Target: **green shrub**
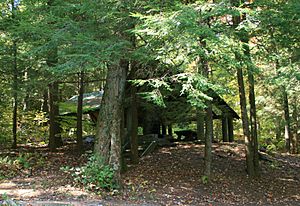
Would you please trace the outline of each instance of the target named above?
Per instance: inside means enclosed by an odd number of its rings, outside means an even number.
[[[114,172],[112,168],[111,169],[109,165],[104,164],[103,158],[102,158],[98,156],[94,155],[89,158],[89,159],[86,165],[81,167],[71,168],[66,167],[61,169],[67,172],[71,172],[71,174],[74,178],[75,181],[81,184],[88,189],[94,191],[98,191],[102,189],[112,190],[118,188],[118,185],[115,183],[114,178]]]

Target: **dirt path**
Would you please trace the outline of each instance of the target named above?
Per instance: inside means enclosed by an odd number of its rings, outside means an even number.
[[[105,193],[100,196],[96,196],[72,184],[72,180],[63,173],[59,168],[64,165],[74,165],[83,163],[85,158],[80,159],[70,153],[48,153],[46,166],[33,172],[30,177],[22,176],[0,182],[0,194],[6,193],[9,197],[32,205],[144,205],[148,206],[155,205],[276,205],[300,205],[300,156],[278,155],[273,157],[273,162],[261,161],[261,177],[253,180],[247,177],[245,170],[244,150],[242,145],[234,144],[214,144],[212,172],[213,176],[211,184],[204,184],[202,179],[204,166],[203,145],[193,144],[181,144],[174,147],[162,148],[143,158],[138,165],[129,167],[128,171],[124,174],[124,189],[122,193],[113,196],[109,193]]]

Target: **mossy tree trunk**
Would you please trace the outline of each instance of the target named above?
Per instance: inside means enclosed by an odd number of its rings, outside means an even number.
[[[104,94],[101,103],[99,115],[97,125],[96,142],[94,150],[96,154],[100,155],[103,159],[105,164],[109,164],[114,171],[114,178],[117,184],[120,184],[121,176],[121,171],[122,167],[121,162],[121,135],[124,134],[121,130],[122,129],[123,109],[123,102],[125,87],[126,78],[126,74],[128,67],[128,61],[121,60],[119,64],[109,65],[105,88],[104,89]]]

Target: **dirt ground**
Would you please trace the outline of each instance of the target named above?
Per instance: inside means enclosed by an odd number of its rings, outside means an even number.
[[[204,146],[200,144],[188,143],[181,143],[172,147],[160,148],[148,156],[141,158],[138,165],[129,165],[127,171],[123,175],[123,190],[119,192],[108,192],[97,195],[91,193],[78,186],[74,185],[71,177],[67,176],[60,168],[67,165],[76,166],[83,164],[86,160],[86,156],[80,157],[73,153],[73,148],[66,147],[54,153],[49,152],[46,148],[35,149],[35,151],[41,153],[46,161],[43,167],[30,171],[8,180],[0,180],[0,194],[4,194],[24,205],[148,205],[206,205],[210,206],[221,205],[300,205],[300,156],[281,154],[272,155],[261,161],[261,176],[255,179],[250,179],[247,175],[245,169],[245,159],[243,145],[232,143],[225,144],[217,143],[213,147],[212,180],[210,184],[206,184],[203,178],[204,162]]]

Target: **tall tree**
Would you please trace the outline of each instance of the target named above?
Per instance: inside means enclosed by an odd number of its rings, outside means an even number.
[[[17,127],[18,107],[18,81],[19,75],[17,59],[18,51],[17,40],[17,36],[13,35],[12,36],[12,61],[13,61],[12,65],[13,69],[12,68],[13,74],[13,81],[12,85],[13,97],[13,132],[12,130],[13,136],[13,141],[12,148],[17,148]],[[16,18],[18,7],[18,2],[20,1],[16,1],[12,0],[10,4],[11,8],[11,10],[12,16],[11,14],[12,23],[15,27],[17,23],[17,16]]]
[[[121,130],[123,111],[123,100],[125,88],[126,76],[127,69],[128,65],[126,61],[120,61],[119,64],[111,65],[108,66],[108,73],[103,97],[101,103],[97,125],[97,132],[96,137],[97,141],[95,145],[95,153],[100,155],[103,158],[105,163],[111,165],[115,173],[114,179],[119,183],[120,179],[121,165]]]
[[[236,52],[236,58],[240,61],[240,65],[237,68],[237,78],[239,90],[240,104],[241,113],[243,130],[246,149],[246,164],[247,172],[250,176],[254,176],[255,174],[254,161],[254,155],[253,140],[251,137],[251,135],[249,127],[249,123],[247,107],[246,96],[244,80],[243,67],[245,67],[245,61],[242,60],[246,59],[242,56],[245,54],[237,54]],[[233,27],[236,29],[242,21],[242,16],[239,12],[236,16],[233,16]],[[238,39],[244,43],[247,43],[243,37],[244,35],[248,35],[244,32],[239,32],[238,30]],[[241,2],[236,0],[232,0],[232,5],[236,7],[240,7]]]

